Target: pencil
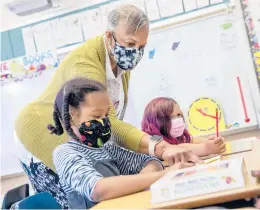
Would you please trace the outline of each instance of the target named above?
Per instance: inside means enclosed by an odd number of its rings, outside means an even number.
[[[219,126],[218,128],[219,122],[218,123],[219,120],[218,114],[218,110],[216,107],[216,136],[219,137]]]
[[[221,160],[221,156],[219,154],[218,156],[208,159],[207,159],[203,161],[205,165],[206,164],[211,163],[217,161],[217,160]]]

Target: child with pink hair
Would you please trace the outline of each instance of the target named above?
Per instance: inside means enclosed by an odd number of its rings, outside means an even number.
[[[204,156],[212,154],[217,154],[225,152],[225,146],[223,137],[210,136],[207,141],[200,141],[202,143],[194,143],[196,142],[200,142],[193,138],[191,136],[186,128],[184,120],[183,114],[178,103],[174,99],[170,98],[163,97],[159,97],[151,101],[146,107],[142,121],[142,130],[147,133],[151,135],[158,135],[162,136],[164,140],[171,144],[180,144],[189,149],[194,153],[199,156]]]

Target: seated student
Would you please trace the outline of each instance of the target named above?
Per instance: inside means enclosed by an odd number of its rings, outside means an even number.
[[[173,99],[164,97],[153,99],[146,107],[142,121],[142,130],[147,133],[151,135],[162,135],[164,140],[171,144],[181,144],[192,151],[194,153],[199,156],[204,156],[212,154],[216,154],[221,153],[225,151],[225,145],[222,137],[218,137],[212,136],[208,138],[209,141],[202,142],[196,144],[196,139],[192,138],[189,133],[185,126],[183,114],[177,102]],[[193,142],[195,144],[189,144]]]
[[[57,95],[55,101],[53,117],[55,127],[48,124],[48,128],[53,134],[61,135],[64,128],[71,138],[68,142],[57,147],[53,153],[53,159],[55,167],[68,199],[69,207],[75,209],[90,208],[98,202],[138,192],[147,189],[154,182],[166,173],[160,161],[154,157],[148,155],[135,153],[118,146],[109,141],[111,134],[111,130],[108,115],[110,109],[109,98],[104,86],[100,83],[83,78],[77,78],[66,82]],[[189,167],[193,165],[192,163],[178,163],[166,170],[175,170],[179,168]]]

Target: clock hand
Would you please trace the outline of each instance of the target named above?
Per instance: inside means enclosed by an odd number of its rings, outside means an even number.
[[[205,116],[215,119],[216,119],[216,116],[211,115],[207,114],[205,114]]]
[[[203,112],[202,109],[200,109],[197,108],[195,109],[199,112],[204,116],[206,116],[206,113]]]
[[[216,116],[210,115],[202,111],[202,109],[197,109],[196,107],[196,110],[202,114],[204,116],[209,117],[215,119],[216,119]]]

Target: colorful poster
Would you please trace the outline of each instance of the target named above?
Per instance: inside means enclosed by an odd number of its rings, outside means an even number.
[[[255,8],[260,8],[260,2],[258,5],[256,1],[254,2],[256,3],[252,3],[247,0],[241,0],[241,4],[242,6],[245,23],[248,35],[249,42],[250,44],[252,57],[253,57],[256,74],[258,81],[259,89],[260,87],[260,40],[258,40],[260,36],[260,22],[260,17],[259,12],[255,13]],[[259,19],[255,18],[257,16],[254,14],[257,14]],[[254,18],[252,16],[253,14]]]
[[[40,75],[45,71],[51,69],[52,69],[58,66],[58,63],[56,54],[51,51],[47,51],[47,52],[38,53],[32,56],[25,56],[1,62],[1,70],[0,74],[1,78],[1,86],[14,82],[17,82],[22,81],[25,79],[31,79]]]

